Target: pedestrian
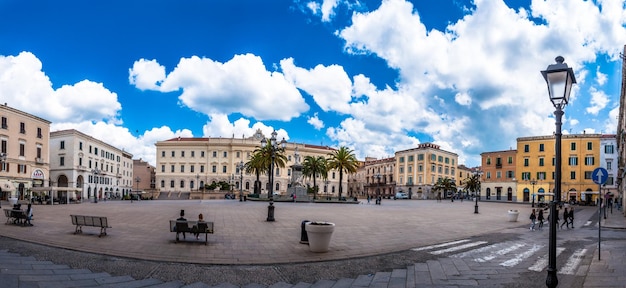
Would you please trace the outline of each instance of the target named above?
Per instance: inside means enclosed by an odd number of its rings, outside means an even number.
[[[26,226],[26,225],[30,226],[34,226],[33,225],[31,222],[33,215],[32,205],[30,202],[27,207],[26,213],[23,225]]]
[[[532,209],[531,213],[529,219],[530,217],[531,223],[530,230],[533,231],[534,231],[535,226],[536,222],[536,218],[535,209]]]
[[[539,220],[538,230],[542,230],[544,221],[544,216],[543,209],[539,209],[538,215],[537,218],[538,222]]]
[[[572,229],[574,228],[573,222],[574,220],[574,211],[573,207],[570,207],[569,213],[568,215],[568,219]]]
[[[569,223],[568,219],[569,217],[569,213],[567,208],[564,208],[563,215],[564,221],[560,226],[561,230],[564,224],[566,224],[566,226],[569,230]]]
[[[370,202],[371,197],[368,193],[367,198],[367,202],[369,206]]]

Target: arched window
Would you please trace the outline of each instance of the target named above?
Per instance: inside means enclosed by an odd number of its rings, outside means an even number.
[[[175,187],[175,183],[174,180],[171,180],[170,183],[170,188],[174,188]]]
[[[185,182],[186,181],[182,180],[180,182],[180,188],[184,188],[185,186]]]
[[[165,187],[165,182],[166,181],[162,180],[161,181],[160,187],[163,188]]]

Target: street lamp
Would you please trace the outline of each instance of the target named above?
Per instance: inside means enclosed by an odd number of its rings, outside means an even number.
[[[475,172],[475,181],[477,182],[477,187],[475,187],[477,193],[475,196],[475,209],[474,214],[478,214],[479,213],[478,208],[478,199],[480,196],[481,189],[480,176],[480,172],[481,171],[477,170]],[[475,184],[476,186],[476,183],[474,183]]]
[[[274,129],[271,135],[269,146],[271,153],[271,160],[269,181],[270,187],[268,191],[269,197],[270,202],[268,208],[268,216],[266,220],[271,222],[275,220],[274,217],[273,194],[274,190],[274,176],[275,157],[277,152],[285,149],[287,143],[284,137],[278,144],[276,139],[277,133]],[[268,145],[267,141],[264,137],[261,141],[262,146],[264,147]]]
[[[556,155],[555,176],[555,191],[553,199],[550,205],[550,215],[549,256],[548,274],[546,280],[547,287],[557,287],[558,283],[556,265],[557,227],[557,206],[561,199],[561,142],[562,134],[561,129],[562,123],[563,109],[568,103],[572,86],[576,81],[573,69],[568,67],[564,62],[564,58],[560,56],[555,58],[556,64],[549,65],[546,70],[541,72],[547,84],[550,101],[551,101],[556,109],[554,113],[556,120],[555,147]]]
[[[93,175],[95,187],[94,198],[94,203],[98,203],[98,192],[97,187],[99,175],[101,174],[101,172],[96,166],[96,168],[91,170],[91,172]]]
[[[245,166],[243,160],[241,160],[240,163],[238,163],[236,167],[240,175],[240,188],[239,201],[242,202],[243,200],[243,171]]]
[[[533,178],[534,179],[530,180],[530,184],[532,185],[532,202],[531,207],[535,208],[535,191],[534,187],[537,183],[537,181]]]
[[[139,194],[138,186],[141,180],[142,179],[138,176],[134,179],[136,183],[136,191],[138,199],[140,197]],[[131,203],[133,203],[133,198],[131,194]]]
[[[378,205],[382,204],[381,203],[380,192],[380,181],[381,177],[382,177],[380,173],[377,173],[375,176],[375,177],[377,180],[377,188],[376,195],[377,195],[375,203]]]
[[[198,173],[196,175],[196,183],[195,183],[197,186],[198,187],[197,190],[198,192],[200,189],[199,181],[199,177],[200,177]]]

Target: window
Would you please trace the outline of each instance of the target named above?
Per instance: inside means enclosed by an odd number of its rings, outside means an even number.
[[[424,159],[424,154],[418,154],[418,161],[423,161]]]
[[[447,164],[451,163],[449,161],[451,160],[447,157],[445,159],[445,163]]]
[[[570,178],[571,180],[575,180],[576,178],[576,173],[577,172],[574,171],[570,172]]]
[[[435,154],[431,154],[431,161],[436,161],[436,155]]]
[[[217,151],[213,151],[213,156],[214,158],[217,157]]]
[[[224,165],[222,171],[222,173],[226,173],[227,171],[227,166]],[[276,169],[277,171],[279,170],[277,169]]]
[[[64,161],[65,163],[64,158],[64,156],[61,156],[59,159],[59,164],[60,166],[64,166]]]
[[[26,133],[25,128],[25,124],[24,122],[20,122],[20,132],[21,134],[25,134]]]
[[[431,172],[433,172],[433,174],[436,170],[436,166],[434,164],[432,165],[431,166]]]
[[[161,157],[165,157],[165,151],[163,151],[162,150]]]
[[[1,143],[0,152],[5,153],[7,153],[7,140],[3,139],[2,138]]]
[[[414,161],[414,157],[415,156],[412,155],[408,156],[408,160],[409,162],[413,162]]]
[[[217,170],[215,169],[217,169],[215,165],[213,165],[212,168],[212,173],[216,173]]]
[[[39,126],[37,129],[37,138],[43,138],[42,131],[42,130]]]
[[[497,157],[496,160],[496,164],[497,166],[501,166],[502,164],[502,159],[499,157]]]
[[[205,151],[201,151],[201,158],[204,158],[205,156]]]
[[[527,167],[529,166],[529,159],[528,158],[524,158],[524,166]]]
[[[185,187],[185,183],[184,180],[181,180],[180,183],[180,188],[184,188]]]
[[[438,162],[443,162],[443,156],[438,156]]]
[[[400,157],[399,160],[400,163],[404,163],[404,157]]]
[[[591,142],[587,142],[587,150],[593,150],[593,143]]]
[[[195,151],[191,151],[191,156],[192,158],[195,157]]]
[[[171,157],[174,158],[175,156],[175,151],[171,151]]]
[[[569,159],[569,165],[572,166],[577,166],[578,164],[578,160],[577,156],[570,156]]]
[[[542,143],[540,144],[539,145],[539,151],[541,152],[545,151],[544,148],[544,144]]]
[[[24,174],[28,173],[26,171],[26,165],[24,164],[18,164],[18,173],[22,173]]]
[[[522,179],[523,181],[527,181],[530,180],[530,172],[522,172]]]
[[[200,168],[200,173],[204,173],[204,165],[201,165]]]
[[[585,165],[590,166],[594,165],[594,157],[592,156],[586,156],[585,159]]]
[[[42,147],[38,146],[36,149],[36,154],[37,154],[36,158],[42,158],[41,155],[42,151]]]
[[[408,166],[408,173],[412,173],[413,171],[412,170],[412,166]]]
[[[420,164],[418,166],[418,172],[423,172],[423,166],[424,165]]]
[[[592,179],[592,175],[593,171],[585,171],[584,174],[584,179]]]
[[[496,177],[497,179],[502,178],[501,175],[501,171],[496,171]]]
[[[175,172],[175,166],[173,165],[171,165],[171,170],[170,168],[172,174],[173,173]]]
[[[185,151],[181,151],[181,157],[185,157]]]
[[[227,157],[227,153],[225,150],[223,153],[223,157],[226,158]]]
[[[614,154],[614,146],[612,145],[606,145],[604,150],[605,154]]]
[[[165,181],[163,180],[161,180],[160,185],[161,188],[165,188]]]
[[[164,173],[165,171],[165,165],[161,165],[161,172]]]
[[[184,169],[185,171],[184,167],[186,166],[182,165],[180,167],[180,172],[183,173],[184,173]]]
[[[171,180],[170,183],[170,187],[172,188],[176,187],[175,186],[174,180]]]
[[[190,173],[194,173],[195,171],[194,172],[195,168],[194,170],[194,165],[191,165],[190,168]]]
[[[20,143],[19,146],[19,156],[23,156],[21,157],[25,156],[25,143]]]
[[[571,145],[571,151],[575,151],[576,149],[576,143],[571,143],[570,147]]]
[[[192,180],[190,180],[190,189],[194,189],[194,181]]]
[[[60,148],[61,150],[65,149],[65,141],[60,141]]]
[[[488,157],[486,160],[486,164],[489,165],[491,165],[491,158]]]
[[[607,161],[606,164],[606,169],[609,171],[613,170],[612,169],[612,163],[611,161]]]
[[[544,159],[545,158],[541,157],[539,159],[539,166],[544,166]]]
[[[524,147],[524,152],[529,152],[530,148],[529,150],[529,144],[525,144]]]
[[[94,155],[96,155],[97,157],[98,153],[98,148],[96,147],[94,147]]]
[[[399,173],[404,173],[404,167],[399,167]]]
[[[506,178],[509,179],[510,179],[514,178],[514,172],[512,171],[507,171],[506,174]]]
[[[537,172],[537,177],[536,179],[542,180],[546,179],[546,172]]]
[[[238,150],[236,153],[236,158],[240,158],[240,153]]]
[[[1,128],[4,129],[8,129],[7,119],[6,117],[2,117],[1,120],[2,124],[1,122]]]

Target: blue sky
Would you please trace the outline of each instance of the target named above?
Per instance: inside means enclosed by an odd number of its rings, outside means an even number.
[[[554,109],[548,99],[546,85],[540,73],[560,54],[574,71],[578,82],[564,116],[563,133],[616,133],[621,77],[621,53],[626,42],[626,6],[622,0],[532,0],[461,0],[311,1],[305,0],[245,1],[46,1],[0,0],[0,102],[52,121],[52,130],[74,128],[124,149],[154,164],[155,142],[176,137],[247,137],[260,128],[268,136],[274,128],[290,142],[351,147],[359,158],[392,156],[395,151],[415,147],[418,143],[433,142],[459,155],[459,164],[480,165],[480,153],[516,148],[516,137],[553,134],[554,129]]]

